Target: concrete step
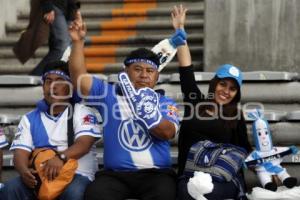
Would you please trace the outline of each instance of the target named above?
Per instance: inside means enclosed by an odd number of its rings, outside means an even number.
[[[6,59],[6,63],[8,64],[1,64],[0,67],[0,73],[3,74],[29,74],[29,73],[38,63],[39,59],[29,60],[24,66],[15,59]],[[100,63],[92,63],[93,67],[95,67],[99,66],[100,70],[101,71],[96,71],[98,73],[102,73],[106,74],[117,73],[123,70],[123,66],[122,62],[124,58],[122,59],[121,59],[115,63],[109,63],[104,65]],[[178,63],[174,61],[170,63],[169,63],[167,67],[163,70],[163,73],[174,73],[178,71]],[[199,62],[195,61],[194,64],[196,70],[199,71],[203,70],[203,64],[200,60]],[[95,71],[89,71],[94,73],[96,72]],[[3,62],[3,60],[0,61]]]
[[[117,72],[122,69],[120,62],[122,62],[129,49],[143,46],[150,47],[154,45],[160,40],[169,36],[174,32],[170,20],[170,11],[174,5],[178,3],[177,1],[171,1],[163,0],[157,2],[156,7],[151,4],[157,1],[145,0],[130,0],[125,2],[122,0],[107,1],[103,0],[84,0],[82,3],[81,11],[87,23],[88,29],[88,36],[86,42],[87,47],[97,44],[102,46],[95,48],[87,48],[86,52],[87,57],[93,57],[92,63],[88,59],[88,68],[93,72],[97,72],[112,73]],[[15,58],[11,50],[14,43],[18,40],[20,32],[27,27],[29,11],[23,10],[20,14],[18,24],[7,26],[7,32],[9,37],[0,41],[0,73],[12,74],[16,73],[23,74],[30,72],[47,52],[46,44],[41,48],[38,49],[35,56],[23,66],[17,61],[13,61]],[[186,30],[188,33],[190,45],[192,49],[192,53],[196,59],[194,59],[195,63],[197,69],[202,70],[203,66],[202,62],[203,46],[204,1],[188,0],[183,3],[189,8],[189,17],[187,20]],[[175,62],[164,72],[173,72],[177,71],[177,66]],[[118,45],[117,51],[115,48],[111,51],[107,47],[102,45]],[[120,35],[124,35],[124,30],[131,33],[126,35],[127,39],[123,39]],[[104,60],[94,59],[95,56],[105,57]],[[146,21],[140,21],[136,19],[144,19],[145,17]],[[130,36],[132,31],[135,32],[134,36]],[[143,7],[147,7],[147,13]],[[112,17],[114,21],[111,23]],[[104,32],[106,33],[100,36]]]
[[[137,47],[120,47],[116,49],[115,50],[115,46],[111,45],[96,45],[98,46],[94,45],[93,46],[85,48],[85,56],[88,57],[120,57],[123,59],[132,51],[138,47],[136,44]],[[13,49],[8,49],[0,48],[0,58],[5,59],[11,58],[15,58],[15,56],[12,50]],[[40,48],[36,51],[34,56],[35,58],[39,58],[44,57],[47,53],[49,48],[45,47],[41,47],[43,48]],[[203,51],[203,47],[190,47],[191,53],[197,55],[201,55]],[[150,48],[154,45],[141,45],[140,47],[142,46],[148,48]]]
[[[101,72],[105,74],[118,73],[122,70],[123,70],[123,63],[121,62],[117,62],[119,63],[114,63],[106,64],[104,67],[97,63],[89,63],[87,67],[88,68],[98,68],[102,69]],[[178,63],[173,61],[168,64],[168,66],[163,69],[162,73],[173,73],[178,71]],[[197,62],[196,61],[194,62],[195,70],[200,71],[204,70],[203,69],[203,64],[201,61]],[[93,73],[99,72],[100,71],[95,71],[91,69],[90,72]]]
[[[286,112],[286,116],[288,119],[289,114],[290,114],[296,111],[300,111],[300,104],[272,104],[264,103],[264,110],[268,110],[277,111]],[[4,115],[6,114],[13,115],[23,115],[32,110],[35,108],[34,105],[26,107],[13,105],[14,106],[8,107],[9,106],[1,107],[0,105],[0,113]],[[248,107],[243,107],[243,110],[246,110],[247,108]],[[104,76],[103,73],[102,76]],[[283,122],[285,121],[284,119]]]
[[[146,12],[142,12],[138,10],[135,8],[130,9],[126,9],[125,11],[116,12],[112,12],[111,10],[104,6],[97,6],[99,7],[94,7],[85,9],[81,9],[81,13],[84,20],[87,21],[94,19],[100,21],[114,17],[147,17],[147,19],[162,18],[170,18],[170,8],[168,7],[160,7],[151,9]],[[195,18],[199,18],[199,16],[203,16],[204,12],[204,3],[202,2],[195,2],[197,3],[189,4],[189,8],[188,15],[189,19]],[[28,21],[29,15],[29,11],[24,11],[26,12],[21,12],[18,18],[21,21]]]
[[[100,44],[98,45],[105,44],[117,44],[120,46],[126,46],[124,45],[131,46],[137,46],[135,47],[148,45],[153,46],[163,39],[171,37],[172,32],[168,33],[170,34],[139,34],[135,36],[130,36],[127,38],[121,37],[123,36],[114,35],[96,36],[98,35],[87,37],[86,40],[86,45],[91,45]],[[204,37],[203,33],[191,33],[193,34],[188,34],[188,41],[191,45],[192,46],[202,46]]]
[[[19,62],[16,58],[8,58],[4,59],[1,59],[0,70],[0,74],[27,74],[40,62],[41,58],[32,58],[25,63],[24,65]]]
[[[300,91],[300,82],[293,81],[295,82],[279,83],[274,82],[262,83],[248,83],[243,85],[242,90],[242,102],[251,102],[254,104],[258,105],[261,103],[288,103],[286,104],[296,103],[300,102],[300,93],[294,91]],[[175,99],[177,102],[181,102],[182,98],[182,94],[181,92],[180,85],[176,84],[161,84],[157,86],[166,90],[166,94],[171,97]],[[199,83],[198,86],[203,93],[207,94],[208,89],[208,85],[206,84]]]
[[[300,91],[300,82],[289,82],[287,83],[244,83],[242,90],[242,102],[247,104],[249,106],[257,106],[263,108],[265,103],[268,104],[292,104],[297,105],[300,101],[300,93],[294,91]],[[0,87],[0,106],[32,106],[38,100],[42,97],[42,91],[40,87]],[[156,89],[164,89],[166,95],[172,98],[180,105],[182,105],[182,99],[183,95],[181,92],[179,84],[170,84],[165,83],[157,85]],[[199,87],[204,94],[206,94],[208,88],[207,84],[198,84]],[[120,64],[115,68],[119,67],[118,71],[122,70],[122,65]],[[174,69],[177,70],[176,64],[174,64]],[[261,88],[258,92],[257,88]],[[279,93],[275,91],[282,91]],[[164,73],[166,73],[165,70],[164,68]],[[108,69],[112,70],[111,68]]]
[[[14,106],[10,107],[0,107],[0,113],[4,115],[6,114],[15,115],[15,116],[18,115],[23,115],[32,110],[36,107],[32,106],[34,107],[19,107]]]
[[[124,0],[80,0],[81,4],[81,6],[80,10],[84,10],[95,9],[102,10],[109,9],[122,8],[124,5]],[[126,6],[136,6],[138,3],[139,5],[155,3],[158,7],[165,7],[172,8],[173,6],[178,4],[178,1],[174,0],[161,0],[157,1],[149,0],[129,0],[131,1],[126,0]],[[185,0],[181,2],[179,2],[190,8],[191,7],[195,7],[192,5],[199,4],[203,4],[204,0]],[[29,13],[29,8],[24,8],[25,9],[21,11],[24,13]]]
[[[91,30],[98,31],[119,30],[153,30],[157,29],[162,30],[173,30],[172,25],[169,20],[157,21],[146,21],[136,24],[135,25],[136,21],[134,21],[128,20],[125,24],[123,20],[119,23],[114,23],[110,25],[104,26],[106,27],[101,27],[100,22],[87,22],[87,27],[88,31]],[[194,29],[194,31],[198,31],[203,29],[204,21],[203,19],[193,19],[191,20],[187,20],[186,25],[187,30],[190,29]],[[19,22],[16,24],[7,25],[6,29],[8,33],[13,32],[20,32],[26,28],[27,26],[27,22]]]
[[[112,0],[100,1],[97,0],[93,1],[81,1],[82,6],[81,7],[82,10],[87,9],[94,8],[98,8],[100,9],[102,7],[109,9],[118,8],[122,7],[124,5],[124,1],[122,0]],[[127,6],[130,5],[134,5],[132,6],[139,4],[139,5],[153,3],[151,2],[156,2],[157,7],[165,7],[172,8],[173,6],[178,4],[178,1],[174,0],[161,0],[157,1],[147,0],[142,0],[135,1],[137,0],[134,0],[130,1],[126,1]],[[203,0],[186,0],[179,2],[184,4],[184,5],[189,7],[195,4],[203,3],[205,1]]]
[[[131,36],[127,38],[125,38],[121,36],[116,35],[96,36],[98,35],[92,36],[87,36],[86,39],[86,45],[103,44],[117,44],[120,46],[132,45],[137,46],[145,45],[146,44],[153,45],[157,43],[161,40],[165,38],[169,38],[171,35],[171,31],[170,34],[150,34],[146,35],[142,34],[138,34],[137,36]],[[0,39],[0,49],[4,49],[8,50],[10,48],[18,41],[19,37],[11,35],[3,39]],[[193,46],[196,44],[199,45],[203,45],[203,41],[204,37],[203,33],[195,33],[191,34],[188,34],[188,42],[192,44],[190,45]],[[47,43],[42,46],[47,47]]]

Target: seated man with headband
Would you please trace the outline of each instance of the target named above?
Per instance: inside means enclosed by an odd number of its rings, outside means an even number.
[[[114,84],[108,83],[87,73],[84,60],[83,48],[86,31],[85,27],[79,14],[76,22],[71,25],[70,32],[73,43],[70,59],[70,63],[69,67],[72,81],[74,85],[78,83],[77,88],[78,94],[83,95],[87,102],[94,106],[100,113],[103,119],[104,163],[104,169],[97,173],[95,181],[88,186],[86,193],[85,198],[91,200],[95,199],[100,200],[112,199],[117,200],[122,200],[130,198],[168,200],[174,200],[176,197],[176,176],[171,164],[170,147],[169,140],[174,137],[178,129],[179,122],[176,104],[173,100],[154,90],[153,89],[158,80],[160,64],[168,62],[170,57],[175,55],[162,53],[158,56],[155,52],[159,47],[152,51],[144,48],[140,48],[131,52],[124,61],[124,72],[119,74],[119,84]],[[168,40],[160,44],[169,49]]]
[[[44,98],[37,103],[36,109],[24,115],[20,122],[10,149],[14,151],[14,165],[20,176],[16,178],[9,180],[0,191],[0,199],[11,200],[36,199],[36,194],[41,184],[40,179],[44,182],[45,180],[37,176],[37,172],[42,171],[48,182],[53,182],[60,174],[64,165],[71,159],[77,160],[78,166],[71,181],[57,198],[61,200],[63,199],[82,200],[87,185],[91,183],[98,168],[95,150],[95,141],[101,137],[99,123],[95,112],[90,108],[78,103],[75,103],[72,96],[73,93],[67,63],[60,61],[48,63],[42,76],[43,86],[42,84]],[[34,151],[41,148],[46,148],[54,150],[57,153],[52,157],[44,162],[40,170],[33,170],[35,166],[30,164],[31,156]],[[68,107],[74,107],[70,110]]]

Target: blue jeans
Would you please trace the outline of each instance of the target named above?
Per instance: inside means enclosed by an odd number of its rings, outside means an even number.
[[[55,13],[55,18],[54,23],[50,24],[49,37],[48,42],[49,50],[47,54],[33,70],[30,74],[39,76],[42,75],[46,65],[51,62],[61,60],[63,54],[67,48],[67,47],[71,45],[71,40],[69,34],[68,27],[68,23],[63,13],[60,9],[53,5]]]
[[[32,200],[36,199],[33,190],[29,188],[22,182],[21,177],[17,177],[7,182],[0,192],[0,200]],[[58,199],[61,200],[83,200],[84,198],[84,193],[87,186],[87,185],[91,183],[91,182],[87,177],[77,174],[76,174],[71,182],[64,191],[59,197]]]

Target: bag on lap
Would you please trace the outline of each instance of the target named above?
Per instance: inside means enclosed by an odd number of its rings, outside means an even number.
[[[213,179],[219,181],[231,181],[233,177],[235,177],[241,168],[245,159],[247,155],[246,150],[240,147],[230,144],[213,143],[213,142],[206,140],[204,141],[200,141],[193,145],[192,146],[189,151],[188,156],[185,167],[185,175],[189,176],[193,175],[194,171],[200,171],[205,172],[211,174]]]
[[[190,151],[189,149],[187,160],[185,165],[184,174],[189,177],[192,177],[195,171],[200,171],[211,174],[213,180],[219,182],[227,182],[232,181],[238,188],[240,197],[245,195],[243,187],[239,179],[239,172],[242,166],[247,155],[246,149],[230,144],[214,143],[208,140],[200,141],[191,146]]]
[[[30,163],[31,164],[33,169],[37,170],[37,175],[38,185],[36,188],[37,199],[42,200],[52,200],[58,197],[64,190],[73,179],[76,170],[78,166],[77,160],[73,159],[69,159],[64,165],[60,171],[58,176],[53,180],[52,181],[48,181],[47,177],[44,176],[43,171],[43,163],[52,158],[56,155],[56,153],[53,149],[43,148],[38,148],[40,149],[35,149],[32,154],[32,157]]]

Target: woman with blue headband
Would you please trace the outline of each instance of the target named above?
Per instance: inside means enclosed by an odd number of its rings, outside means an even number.
[[[242,72],[236,67],[229,64],[221,65],[212,79],[209,84],[209,91],[206,97],[197,86],[195,79],[194,70],[192,65],[190,52],[187,44],[178,48],[177,54],[180,67],[179,68],[181,90],[184,96],[185,109],[184,118],[181,125],[178,144],[179,146],[178,169],[179,181],[178,190],[179,199],[185,200],[194,199],[189,193],[187,188],[187,184],[190,177],[184,176],[184,169],[188,154],[191,146],[199,141],[209,140],[215,143],[224,143],[233,144],[237,146],[245,148],[249,152],[252,150],[248,140],[246,126],[243,116],[242,111],[238,106],[240,102],[242,81]],[[239,190],[232,181],[228,182],[220,182],[212,181],[213,185],[213,191],[203,196],[209,199],[238,199]],[[173,22],[174,29],[184,29],[186,7],[175,7],[172,14]],[[244,184],[242,174],[238,179]]]

